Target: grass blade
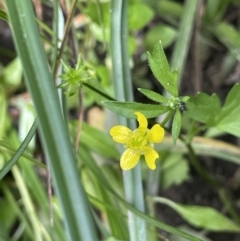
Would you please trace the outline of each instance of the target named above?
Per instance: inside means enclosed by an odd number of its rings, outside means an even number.
[[[23,1],[14,0],[12,1],[6,1],[9,19],[11,24],[16,48],[21,60],[28,89],[31,94],[34,104],[39,122],[40,135],[47,158],[49,162],[54,182],[54,186],[62,208],[68,239],[73,241],[78,240],[85,240],[94,241],[98,239],[93,224],[92,215],[90,211],[89,204],[84,190],[79,178],[75,163],[76,163],[72,148],[70,142],[68,132],[62,116],[60,106],[50,73],[47,61],[41,41],[34,15],[31,1],[27,0]]]

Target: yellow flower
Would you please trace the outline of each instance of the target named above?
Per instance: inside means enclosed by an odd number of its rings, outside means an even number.
[[[164,136],[164,130],[159,124],[155,124],[150,130],[147,128],[148,124],[146,117],[140,112],[135,112],[139,125],[137,129],[133,131],[128,128],[124,126],[120,126],[120,125],[112,127],[110,131],[110,135],[112,136],[113,140],[119,143],[124,144],[124,146],[127,150],[122,154],[120,161],[120,165],[123,170],[128,170],[134,168],[137,164],[141,155],[144,155],[147,164],[149,168],[154,170],[156,168],[155,161],[159,156],[157,152],[153,148],[153,143],[157,143],[161,142]]]

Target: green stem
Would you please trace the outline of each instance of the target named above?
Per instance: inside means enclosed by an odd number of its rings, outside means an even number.
[[[161,122],[161,126],[164,127],[167,122],[171,119],[173,112],[174,111],[168,111],[167,115],[163,121]]]
[[[127,22],[128,18],[127,14],[128,0],[119,0],[117,1],[112,1],[111,35],[111,49],[114,84],[116,99],[123,101],[133,101],[133,97],[132,84],[129,66],[128,45],[128,33]],[[130,203],[136,208],[142,211],[145,209],[144,204],[140,163],[132,170],[123,172],[123,176],[125,192],[127,201]],[[128,214],[128,224],[130,236],[130,241],[146,241],[146,225],[144,220],[137,217],[134,213],[129,211]],[[126,119],[122,117],[118,117],[119,124],[127,126],[132,129],[136,129],[136,124],[135,120]],[[120,150],[123,152],[123,148]]]
[[[87,83],[83,83],[83,85],[96,93],[102,96],[102,97],[107,99],[111,101],[115,101],[117,100],[113,98],[107,94],[98,89],[97,89],[93,86]]]
[[[58,68],[60,64],[60,60],[63,53],[63,52],[67,38],[68,33],[71,26],[71,21],[74,14],[75,10],[78,0],[74,0],[71,7],[70,14],[68,16],[65,28],[64,36],[62,42],[57,59],[56,65],[55,66],[55,70],[54,68],[53,73],[54,78],[55,80],[58,70]]]
[[[188,54],[188,50],[190,45],[190,40],[192,35],[193,25],[194,27],[195,14],[198,4],[198,0],[186,0],[184,4],[184,8],[181,20],[178,34],[178,38],[174,47],[174,48],[171,60],[171,65],[172,69],[177,69],[179,73],[179,85],[181,80],[181,79],[185,65]]]

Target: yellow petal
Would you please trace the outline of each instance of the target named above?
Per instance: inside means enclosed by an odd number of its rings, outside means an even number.
[[[130,139],[132,135],[132,131],[128,128],[124,126],[122,126],[118,125],[120,126],[115,126],[110,129],[110,135],[112,136],[113,140],[119,143],[123,143],[121,144],[127,143],[129,139]]]
[[[136,154],[136,152],[129,148],[129,149],[126,150],[123,154],[120,161],[120,165],[123,170],[127,170],[131,169],[136,166],[139,160],[140,155],[138,154]]]
[[[159,124],[155,124],[148,133],[148,137],[147,137],[149,142],[158,143],[162,141],[164,136],[164,130]]]
[[[147,128],[148,124],[146,117],[141,113],[140,112],[136,112],[133,114],[137,115],[137,119],[139,124],[139,127]]]
[[[145,154],[145,159],[147,164],[150,169],[154,170],[156,168],[155,161],[159,156],[157,152],[153,149],[150,147],[149,147]]]

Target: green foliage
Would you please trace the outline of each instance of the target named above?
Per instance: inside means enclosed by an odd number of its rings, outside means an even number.
[[[189,179],[189,165],[186,159],[181,155],[177,153],[178,154],[169,154],[164,160],[162,164],[162,175],[161,179],[162,187],[166,189],[175,184],[176,185],[180,184],[185,181]]]
[[[174,143],[176,143],[177,139],[179,136],[181,129],[181,114],[179,109],[177,109],[173,118],[172,129],[172,134]]]
[[[20,84],[22,79],[22,75],[23,73],[21,63],[19,58],[15,58],[11,63],[6,66],[4,71],[3,73],[3,77],[4,81],[8,86],[13,88],[14,87],[18,87]]]
[[[148,57],[149,65],[153,73],[156,78],[169,93],[176,97],[178,96],[178,73],[176,69],[172,72],[169,65],[163,49],[160,41],[159,43],[155,45],[152,55],[148,52]]]
[[[128,26],[130,30],[137,30],[142,28],[146,26],[150,21],[153,17],[154,14],[151,8],[150,9],[147,5],[140,3],[132,3],[134,4],[130,4],[129,8],[128,17]],[[141,16],[145,16],[141,18],[138,17]]]
[[[157,102],[163,103],[167,103],[168,101],[168,99],[160,94],[157,93],[153,91],[146,89],[139,88],[138,90],[143,94],[149,98],[150,99]]]
[[[129,118],[136,118],[136,115],[135,117],[134,112],[138,111],[145,115],[148,118],[152,118],[167,112],[169,109],[168,107],[157,105],[147,104],[143,104],[135,102],[121,102],[113,101],[115,102],[109,101],[103,101],[102,104],[109,109],[115,113],[121,116],[123,116]]]
[[[240,49],[240,41],[239,43],[240,36],[240,32],[235,28],[231,25],[226,22],[222,22],[215,26],[214,31],[215,36],[227,47],[236,58],[238,58]]]
[[[222,130],[235,136],[240,137],[240,114],[239,116],[240,111],[240,107],[239,102],[237,97],[240,96],[240,84],[235,84],[229,93],[223,106],[218,114],[215,118],[215,123],[216,127]]]
[[[209,207],[205,207],[189,205],[184,205],[176,203],[168,199],[164,198],[156,197],[153,201],[165,204],[169,206],[181,215],[182,219],[183,218],[192,225],[199,228],[204,228],[208,230],[217,231],[223,231],[239,232],[240,230],[240,226],[236,224],[228,218],[220,213],[214,209]]]
[[[0,18],[6,21],[8,21],[7,15],[6,12],[0,9]]]
[[[37,8],[34,16],[31,1],[5,0],[8,10],[0,10],[0,18],[10,24],[16,50],[9,48],[8,28],[0,26],[2,34],[0,53],[0,191],[0,240],[48,241],[85,240],[105,240],[156,241],[160,239],[179,240],[207,240],[208,231],[221,232],[240,232],[239,215],[234,209],[238,201],[231,192],[236,190],[238,171],[225,181],[230,185],[222,186],[215,174],[201,166],[198,156],[218,159],[228,167],[228,162],[235,167],[240,164],[240,149],[236,144],[214,139],[219,135],[229,134],[240,138],[240,107],[239,103],[240,89],[237,67],[240,47],[239,42],[240,36],[237,26],[237,13],[239,0],[207,1],[198,6],[198,0],[174,1],[165,0],[97,1],[73,1],[73,5],[60,6],[58,1],[41,1],[42,6],[54,17],[46,23]],[[134,112],[141,112],[148,118],[155,118],[165,129],[165,139],[154,147],[159,154],[156,171],[147,171],[139,165],[132,171],[122,173],[119,166],[119,159],[124,150],[117,148],[107,131],[117,122],[104,106],[119,116],[118,125],[124,125],[133,130],[136,122]],[[209,207],[179,204],[157,196],[160,187],[166,189],[192,181],[197,177],[204,179],[221,201],[224,213]],[[193,233],[190,229],[176,228],[154,218],[162,210],[146,209],[145,195],[154,196],[153,200],[167,205],[180,214],[186,222],[200,230]],[[92,104],[100,106],[106,120],[100,130],[90,125]],[[201,80],[196,65],[203,71],[204,81],[201,91],[195,97],[181,96],[181,92],[191,93],[195,78]],[[215,94],[205,94],[206,88],[218,86],[218,94],[225,86],[229,87],[234,83],[225,101]],[[132,79],[134,88],[145,85],[138,91],[156,104],[141,104],[142,95],[133,96]],[[47,183],[51,183],[47,170],[52,173],[53,195],[49,198]],[[176,236],[160,237],[156,227]],[[149,66],[160,86],[149,80]],[[73,147],[77,134],[80,134],[79,148],[73,152]],[[37,129],[42,143],[31,141]],[[195,195],[201,195],[200,189],[196,188]],[[149,120],[149,126],[154,126],[154,120]],[[53,213],[54,225],[51,224],[51,212]],[[97,111],[94,117],[100,123]],[[30,128],[36,114],[37,120]],[[213,56],[219,49],[220,55]],[[77,125],[82,129],[77,133]],[[193,25],[196,30],[192,36]],[[64,18],[66,12],[69,19]],[[96,226],[92,224],[92,217]]]
[[[213,126],[218,128],[226,132],[239,137],[240,135],[240,120],[239,113],[240,109],[238,101],[239,100],[235,97],[240,95],[240,85],[236,84],[231,90],[228,95],[224,104],[221,108],[219,97],[215,94],[209,96],[204,93],[200,93],[195,97],[191,97],[187,104],[187,115],[193,119],[205,124],[208,126]]]
[[[159,25],[161,26],[156,26],[150,29],[147,33],[145,38],[144,43],[147,49],[148,50],[152,50],[156,43],[157,42],[161,39],[161,43],[163,48],[165,48],[172,44],[175,39],[177,33],[175,29],[167,25]]]
[[[62,61],[65,73],[59,76],[64,82],[57,87],[63,88],[65,87],[67,88],[67,92],[66,93],[70,96],[71,96],[77,93],[79,87],[81,88],[84,82],[86,82],[92,78],[92,77],[89,73],[88,67],[83,64],[83,61],[80,55],[79,55],[77,64],[75,68],[72,68],[66,64]]]
[[[109,135],[105,134],[107,133],[93,127],[84,122],[82,124],[81,134],[80,144],[80,148],[82,144],[83,145],[93,151],[101,155],[102,157],[119,159],[119,153],[111,139]],[[73,133],[76,133],[76,129],[75,127]]]
[[[213,94],[210,96],[204,93],[197,93],[199,94],[195,97],[190,97],[190,98],[186,105],[187,105],[187,115],[193,119],[200,122],[204,123],[210,126],[215,124],[214,123],[214,119],[215,117],[219,112],[221,108],[221,104],[219,99],[217,95]]]

